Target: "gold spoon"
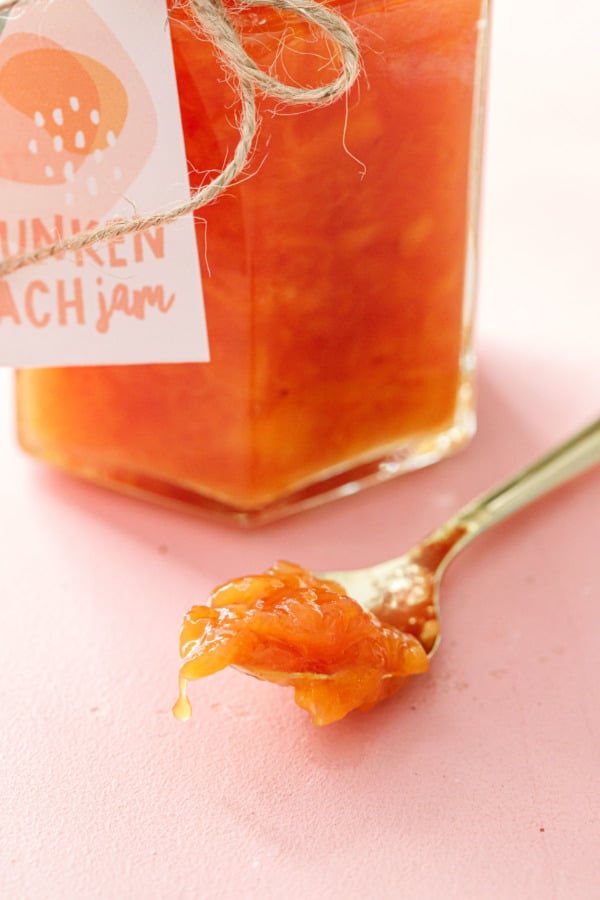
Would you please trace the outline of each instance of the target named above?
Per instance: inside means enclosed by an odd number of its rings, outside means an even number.
[[[440,641],[439,608],[439,589],[442,576],[451,560],[469,543],[481,533],[600,461],[600,418],[497,488],[470,503],[443,525],[402,556],[364,569],[316,573],[318,578],[338,582],[350,597],[381,620],[418,637],[430,658],[436,652]]]
[[[440,640],[439,611],[439,585],[446,567],[459,551],[482,532],[600,461],[600,419],[544,456],[501,486],[469,504],[447,522],[402,556],[364,569],[316,573],[317,578],[334,582],[351,598],[382,621],[416,637],[430,659],[438,648]],[[340,710],[340,698],[334,690],[334,717],[326,702],[322,710],[310,689],[302,701],[298,697],[298,691],[304,683],[336,682],[336,675],[306,671],[280,672],[235,666],[256,677],[295,686],[297,703],[310,712],[315,724],[326,724],[346,714],[353,706]],[[180,693],[173,710],[176,718],[187,719],[192,714],[187,692],[188,675],[180,674]],[[192,641],[191,651],[184,661],[184,666],[198,655],[198,650]],[[392,672],[381,676],[398,680]],[[284,562],[283,567],[301,568]]]

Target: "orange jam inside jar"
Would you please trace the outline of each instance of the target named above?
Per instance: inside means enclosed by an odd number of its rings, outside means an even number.
[[[465,443],[473,433],[471,326],[473,301],[481,128],[488,8],[487,0],[358,0],[334,6],[354,28],[362,55],[362,74],[346,98],[326,107],[290,109],[268,99],[260,103],[261,127],[247,175],[198,215],[197,230],[211,358],[209,363],[32,369],[18,372],[19,434],[25,450],[104,485],[246,521],[257,521],[437,460]],[[222,167],[237,142],[235,87],[224,76],[209,40],[198,40],[180,8],[172,12],[171,28],[184,131],[193,189]],[[340,69],[325,38],[296,16],[264,7],[234,13],[247,50],[263,70],[274,70],[288,83],[312,86],[334,78]]]

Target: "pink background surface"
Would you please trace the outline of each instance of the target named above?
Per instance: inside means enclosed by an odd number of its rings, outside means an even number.
[[[443,588],[443,644],[429,674],[368,715],[354,714],[338,725],[316,730],[286,691],[228,672],[193,687],[194,719],[182,726],[169,715],[176,692],[178,628],[183,611],[230,575],[262,568],[280,556],[296,559],[317,570],[375,562],[405,549],[465,502],[598,414],[600,383],[600,266],[598,212],[600,205],[600,63],[597,52],[600,10],[595,0],[580,0],[567,10],[563,0],[506,0],[496,8],[487,162],[483,270],[478,336],[480,367],[480,431],[468,450],[443,464],[253,533],[242,533],[112,495],[62,476],[21,455],[14,444],[9,371],[1,375],[0,472],[0,717],[0,893],[3,898],[374,898],[522,900],[599,897],[600,619],[600,469],[584,477],[481,538],[452,565]]]

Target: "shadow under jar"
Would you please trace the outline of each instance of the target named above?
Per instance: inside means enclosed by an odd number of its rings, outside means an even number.
[[[487,0],[359,0],[335,6],[353,25],[361,48],[363,73],[346,98],[328,107],[284,111],[263,100],[259,141],[246,177],[200,214],[197,226],[211,357],[209,363],[22,369],[17,376],[19,437],[24,449],[69,471],[108,486],[248,523],[268,519],[438,460],[464,444],[473,433],[471,324],[473,304],[482,116],[488,25]],[[225,80],[210,44],[194,37],[182,8],[172,12],[171,30],[192,188],[202,183],[202,173],[219,170],[235,144],[235,92]],[[249,52],[264,69],[277,57],[282,79],[312,86],[338,73],[325,39],[294,16],[265,7],[235,14]]]

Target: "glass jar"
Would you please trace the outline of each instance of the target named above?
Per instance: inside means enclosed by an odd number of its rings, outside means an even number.
[[[328,107],[283,111],[264,101],[259,139],[247,176],[198,216],[197,235],[203,278],[211,358],[209,363],[20,370],[17,380],[19,437],[24,449],[76,474],[128,492],[248,522],[263,520],[436,461],[465,444],[474,431],[471,334],[488,4],[485,0],[359,0],[335,6],[354,27],[361,47],[363,74],[347,98]],[[204,173],[220,169],[235,143],[235,92],[224,78],[210,43],[196,38],[182,9],[173,11],[172,37],[192,187],[200,186]],[[326,43],[296,17],[263,7],[236,14],[247,48],[263,69],[276,63],[291,83],[314,84],[337,73]]]

